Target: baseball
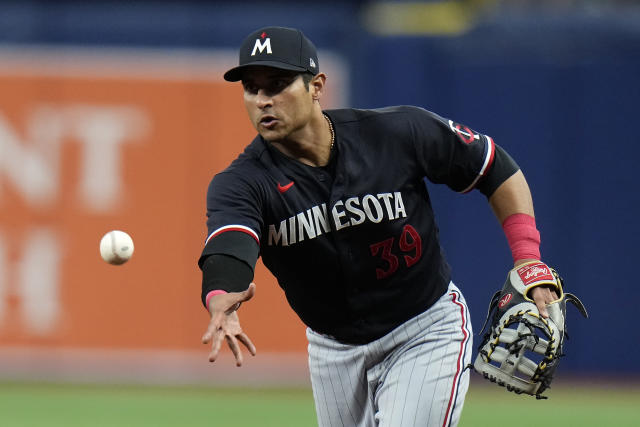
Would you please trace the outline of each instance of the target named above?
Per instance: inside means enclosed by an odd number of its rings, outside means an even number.
[[[108,263],[114,265],[121,265],[130,259],[134,251],[134,245],[132,239],[126,232],[118,230],[112,230],[105,234],[100,241],[100,253],[103,259]]]

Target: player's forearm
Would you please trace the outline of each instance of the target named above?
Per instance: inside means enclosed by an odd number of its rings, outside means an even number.
[[[220,233],[213,233],[211,238],[207,242],[198,263],[203,273],[202,290],[201,296],[203,304],[208,308],[208,301],[213,296],[211,293],[241,292],[247,289],[253,278],[254,270],[259,252],[259,247],[255,237],[249,233],[231,230]]]
[[[503,182],[489,198],[489,202],[494,213],[501,224],[511,251],[515,266],[527,261],[540,259],[540,234],[536,226],[532,198],[527,182],[522,172],[519,170]]]
[[[203,274],[201,298],[203,303],[208,310],[209,306],[209,300],[218,293],[239,292],[246,290],[249,286],[254,274],[253,268],[244,262],[232,256],[219,254],[215,254],[207,257],[202,266],[202,270]]]
[[[489,198],[489,204],[501,225],[509,216],[516,214],[525,214],[534,217],[534,209],[530,190],[523,173],[519,170],[501,184]]]

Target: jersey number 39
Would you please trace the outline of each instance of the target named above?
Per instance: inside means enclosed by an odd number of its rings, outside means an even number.
[[[422,252],[422,246],[421,239],[417,231],[410,225],[405,225],[399,238],[398,249],[402,253],[404,261],[407,267],[411,267],[421,258]],[[394,244],[395,238],[391,237],[382,241],[369,245],[370,251],[373,256],[379,256],[388,264],[386,269],[376,268],[376,277],[378,280],[386,278],[395,273],[399,266],[400,262],[397,255],[394,252]]]

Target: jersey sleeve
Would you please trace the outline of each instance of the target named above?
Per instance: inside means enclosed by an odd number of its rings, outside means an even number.
[[[228,172],[222,172],[213,178],[207,190],[207,236],[201,259],[214,253],[225,253],[215,249],[221,246],[213,244],[213,240],[219,240],[231,235],[237,235],[237,233],[224,234],[232,231],[242,233],[252,239],[259,248],[262,225],[262,217],[261,212],[262,204],[259,190],[241,175]],[[221,245],[226,248],[233,245]],[[234,252],[228,254],[237,256]]]
[[[416,108],[410,111],[410,121],[416,156],[427,178],[434,183],[442,183],[447,185],[455,191],[464,193],[472,190],[491,168],[495,154],[495,144],[491,137],[479,133],[464,125],[425,110]]]

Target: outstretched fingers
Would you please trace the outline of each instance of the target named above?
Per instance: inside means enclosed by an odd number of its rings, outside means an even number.
[[[228,334],[225,338],[229,347],[231,350],[235,358],[236,362],[236,366],[240,367],[243,363],[243,355],[237,340],[234,336],[230,336]]]
[[[210,343],[213,337],[214,331],[215,333],[216,328],[214,324],[213,319],[211,319],[208,325],[207,329],[203,335],[201,340],[203,344],[207,344]]]
[[[209,361],[214,362],[217,358],[219,352],[221,348],[222,342],[225,334],[221,326],[222,322],[221,316],[217,315],[213,315],[209,323],[208,327],[202,338],[203,344],[207,344],[211,343],[211,350],[209,354]]]
[[[210,362],[214,362],[217,358],[221,348],[223,339],[224,338],[224,334],[222,330],[219,330],[215,333],[214,333],[211,351],[210,351],[208,359]]]
[[[256,352],[255,347],[250,340],[243,332],[235,336],[233,335],[226,335],[225,339],[235,358],[236,362],[236,366],[242,366],[244,360],[242,350],[240,344],[241,343],[248,349],[251,355],[255,356]]]
[[[234,355],[237,367],[243,365],[243,356],[240,344],[244,345],[252,355],[256,355],[256,348],[249,338],[242,330],[236,310],[240,307],[241,303],[249,300],[255,295],[255,284],[251,283],[245,291],[225,294],[214,296],[211,300],[209,306],[209,310],[211,314],[211,318],[206,330],[202,337],[202,344],[211,344],[211,350],[209,354],[209,361],[214,362],[217,358],[222,346],[223,341],[225,341]]]
[[[251,354],[253,356],[257,355],[256,354],[256,347],[245,333],[240,333],[237,337],[239,341],[241,341]]]

